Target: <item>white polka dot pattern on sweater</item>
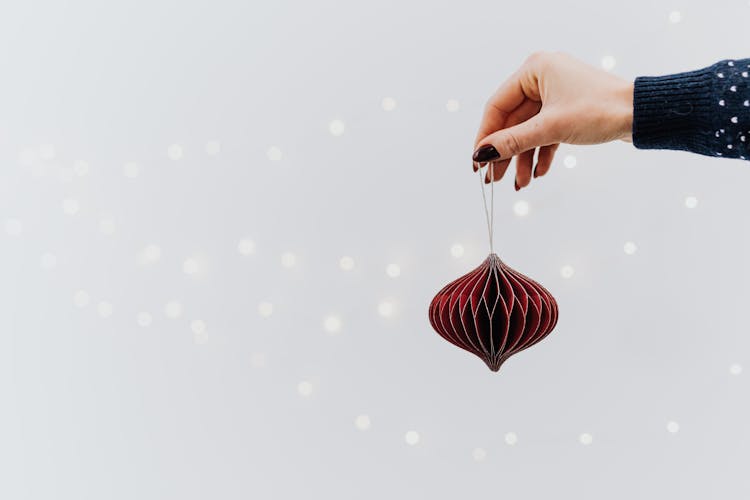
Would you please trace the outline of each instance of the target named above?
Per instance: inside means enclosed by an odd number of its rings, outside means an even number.
[[[717,64],[714,92],[718,93],[718,104],[715,109],[714,123],[718,126],[714,133],[716,140],[716,156],[750,160],[750,142],[747,138],[750,134],[750,83],[750,59],[723,61]]]

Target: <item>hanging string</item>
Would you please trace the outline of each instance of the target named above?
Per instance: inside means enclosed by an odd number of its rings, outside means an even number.
[[[490,161],[488,164],[488,173],[490,180],[490,206],[488,209],[487,198],[485,192],[485,184],[482,173],[482,169],[480,167],[477,171],[479,175],[481,192],[482,192],[483,205],[486,217],[490,249],[490,254],[494,253],[493,241],[494,233],[494,170],[493,165]]]

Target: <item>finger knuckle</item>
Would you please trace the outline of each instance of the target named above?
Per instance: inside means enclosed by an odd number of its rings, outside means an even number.
[[[550,54],[549,52],[541,50],[535,51],[530,54],[525,62],[529,65],[535,66],[539,65],[544,64],[547,59],[549,58]]]
[[[519,139],[517,135],[514,131],[509,131],[505,135],[505,150],[510,152],[508,154],[515,155],[521,152],[521,144]]]

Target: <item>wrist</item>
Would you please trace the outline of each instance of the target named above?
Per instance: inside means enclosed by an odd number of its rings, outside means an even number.
[[[632,142],[633,138],[633,125],[634,103],[634,82],[624,81],[617,95],[617,100],[619,104],[618,109],[617,124],[618,122],[619,139],[626,142]]]

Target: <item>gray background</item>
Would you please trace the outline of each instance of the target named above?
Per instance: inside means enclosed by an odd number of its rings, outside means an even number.
[[[134,1],[114,3],[77,1],[5,1],[0,8],[0,223],[0,497],[12,499],[221,499],[544,498],[740,498],[750,495],[747,307],[750,243],[746,224],[750,170],[746,163],[674,152],[639,151],[624,142],[592,147],[561,146],[550,174],[515,194],[509,177],[496,186],[497,251],[506,262],[543,283],[560,301],[560,324],[548,338],[491,373],[480,360],[442,340],[427,323],[427,305],[438,288],[478,265],[488,252],[478,181],[470,170],[471,147],[483,104],[492,91],[535,49],[564,50],[630,79],[703,67],[719,59],[747,57],[748,2],[667,1],[607,2],[344,2]],[[529,203],[527,216],[513,212],[519,199]],[[350,272],[338,267],[342,255],[355,261]],[[345,124],[339,136],[330,132],[334,119]],[[386,274],[388,264],[399,265],[399,277]]]

